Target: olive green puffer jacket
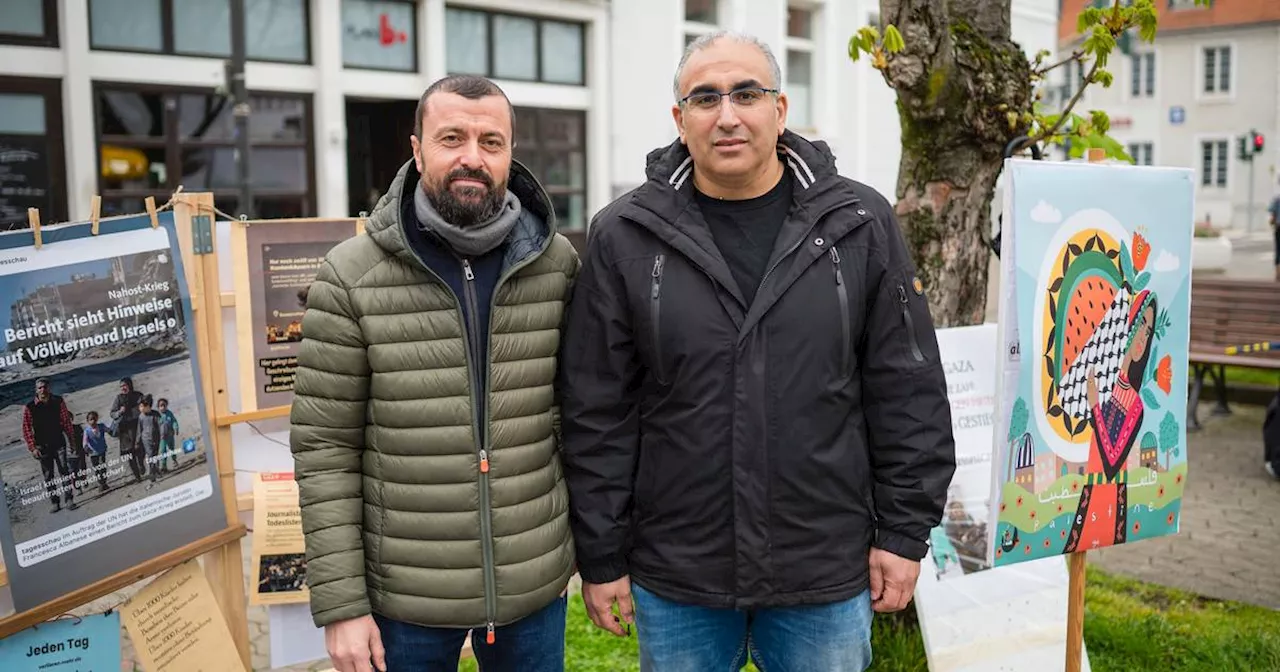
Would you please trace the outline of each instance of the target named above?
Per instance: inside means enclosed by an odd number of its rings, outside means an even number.
[[[375,612],[395,620],[440,627],[492,627],[513,622],[554,601],[566,587],[575,561],[567,517],[567,497],[558,451],[558,414],[553,393],[562,314],[580,262],[569,241],[554,231],[554,215],[544,191],[524,167],[514,162],[508,187],[520,198],[525,213],[512,232],[494,296],[490,322],[488,428],[477,436],[459,299],[410,249],[401,225],[401,197],[410,198],[420,177],[411,160],[403,167],[369,219],[365,233],[336,245],[327,256],[307,297],[291,416],[291,446],[300,493],[313,618],[318,626]],[[486,451],[488,472],[482,472],[481,450]]]

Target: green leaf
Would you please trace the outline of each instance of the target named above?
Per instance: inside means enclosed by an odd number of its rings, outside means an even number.
[[[1085,33],[1093,26],[1102,20],[1103,14],[1101,9],[1094,7],[1089,7],[1081,12],[1078,16],[1077,21],[1077,33]]]
[[[853,62],[859,61],[862,51],[860,43],[859,36],[856,34],[850,38],[848,44],[848,55]]]
[[[883,43],[885,49],[891,53],[900,51],[905,47],[905,43],[901,34],[895,26],[891,24],[885,27]]]
[[[880,42],[881,36],[879,30],[873,26],[865,26],[858,31],[864,36],[864,44],[869,52],[873,48],[876,43]]]
[[[1114,75],[1110,71],[1099,69],[1094,75],[1093,79],[1105,88],[1110,88],[1114,81]]]
[[[1153,410],[1157,410],[1161,408],[1154,394],[1151,393],[1150,389],[1144,388],[1141,394],[1145,405]]]
[[[1132,282],[1135,274],[1133,269],[1131,255],[1126,242],[1121,242],[1121,252],[1120,257],[1122,269],[1122,274],[1125,279]]]
[[[1136,279],[1133,284],[1133,289],[1136,291],[1142,291],[1147,285],[1150,279],[1151,275],[1150,273],[1141,273]]]
[[[1110,125],[1109,116],[1105,111],[1099,110],[1090,110],[1090,120],[1097,133],[1104,134],[1109,130]]]

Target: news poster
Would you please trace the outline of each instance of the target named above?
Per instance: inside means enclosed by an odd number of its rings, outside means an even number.
[[[117,612],[79,617],[64,617],[29,628],[6,638],[0,638],[0,668],[6,672],[118,672],[121,668],[121,621]]]
[[[992,442],[997,410],[998,327],[994,324],[938,329],[937,338],[946,377],[956,449],[956,472],[952,480],[941,524],[932,531],[930,547],[913,595],[930,672],[1038,672],[1060,666],[1066,651],[1067,578],[1065,561],[1060,557],[994,569],[986,560],[986,541],[992,520],[988,498],[991,487]],[[1082,670],[1090,670],[1086,651]]]
[[[140,591],[120,608],[122,621],[144,672],[247,672],[240,658],[230,630],[215,598],[211,587],[197,561],[190,560],[163,574]]]
[[[254,521],[251,562],[253,574],[250,595],[250,605],[269,605],[310,602],[306,570],[305,544],[302,526],[298,486],[292,472],[265,472],[255,474],[253,486],[254,508]]]
[[[358,231],[357,219],[332,220],[288,219],[239,222],[232,229],[232,246],[237,325],[250,325],[247,329],[238,326],[242,412],[289,405],[292,398],[306,294],[329,250]]]
[[[215,467],[207,452],[207,425],[198,372],[192,357],[195,340],[187,288],[171,212],[163,212],[155,229],[146,215],[103,220],[95,237],[87,223],[45,228],[40,249],[29,230],[0,234],[0,333],[5,338],[0,360],[0,472],[4,485],[4,515],[0,517],[0,537],[15,608],[20,612],[225,528],[227,521],[219,495]]]

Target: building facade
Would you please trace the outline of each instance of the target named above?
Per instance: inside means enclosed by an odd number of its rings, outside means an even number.
[[[1267,230],[1266,206],[1277,193],[1275,134],[1280,126],[1280,2],[1269,0],[1216,0],[1208,7],[1196,7],[1192,0],[1161,0],[1156,3],[1160,31],[1152,45],[1132,37],[1130,54],[1115,53],[1109,67],[1115,78],[1110,89],[1093,84],[1085,92],[1076,110],[1101,109],[1111,116],[1112,133],[1138,164],[1186,167],[1195,171],[1197,221],[1243,233]],[[1059,57],[1066,57],[1082,43],[1075,30],[1077,15],[1093,0],[1065,0],[1060,21]],[[1057,81],[1057,102],[1075,93],[1084,75],[1079,68],[1071,67]],[[1241,139],[1250,138],[1253,131],[1264,137],[1264,149],[1247,162],[1239,157]]]
[[[369,210],[409,155],[416,100],[429,83],[451,72],[491,76],[508,94],[517,112],[516,156],[544,181],[564,230],[581,230],[611,199],[644,181],[645,154],[674,140],[672,79],[684,46],[697,35],[721,28],[749,31],[769,43],[780,61],[792,129],[833,146],[841,173],[868,183],[893,200],[899,160],[899,127],[893,93],[866,60],[854,64],[847,56],[847,41],[861,26],[879,23],[878,0],[245,0],[253,213],[257,217],[348,216]],[[39,207],[45,222],[87,218],[93,194],[103,197],[103,215],[140,212],[148,195],[163,203],[175,189],[213,192],[219,209],[238,214],[234,126],[225,68],[230,52],[229,0],[5,0],[0,30],[0,227],[25,223],[27,207]],[[1057,12],[1052,0],[1013,0],[1014,36],[1030,54],[1055,44]]]

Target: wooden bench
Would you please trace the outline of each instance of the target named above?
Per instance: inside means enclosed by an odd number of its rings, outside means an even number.
[[[1200,424],[1196,413],[1206,374],[1213,381],[1218,402],[1213,414],[1229,415],[1224,367],[1229,366],[1267,370],[1280,372],[1280,281],[1250,281],[1195,277],[1192,281],[1192,287],[1189,359],[1193,381],[1188,403],[1188,429],[1200,429]],[[1256,343],[1274,344],[1268,349],[1244,349],[1228,355],[1228,348]]]

